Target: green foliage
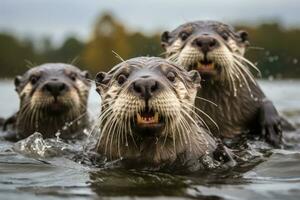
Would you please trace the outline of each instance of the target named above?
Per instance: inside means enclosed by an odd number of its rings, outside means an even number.
[[[29,41],[23,41],[23,42],[18,40],[14,37],[10,35],[3,33],[1,34],[0,35],[0,77],[10,77],[16,74],[21,72],[26,71],[26,60],[34,60],[35,58],[35,54],[34,52],[32,43]]]
[[[300,41],[299,37],[300,33],[300,29],[284,29],[277,23],[271,23],[269,24],[262,24],[256,27],[247,27],[237,26],[237,29],[241,29],[245,30],[249,33],[250,41],[250,46],[246,54],[246,57],[253,62],[257,62],[257,64],[262,73],[263,77],[267,77],[271,76],[279,78],[300,78],[300,65],[299,61],[300,57],[300,53],[299,49]]]
[[[139,32],[129,32],[125,26],[108,13],[105,13],[97,19],[92,31],[91,36],[87,42],[83,42],[72,36],[67,38],[60,47],[54,48],[50,39],[46,38],[42,41],[42,50],[36,49],[30,40],[22,41],[12,35],[5,33],[0,34],[0,77],[12,77],[27,70],[28,63],[33,63],[35,65],[47,62],[60,62],[73,63],[77,66],[90,71],[94,74],[100,71],[107,71],[112,67],[121,61],[111,52],[113,51],[120,55],[123,59],[127,59],[138,56],[160,56],[162,52],[160,45],[160,33],[149,35]],[[271,76],[286,78],[296,78],[300,77],[300,53],[299,49],[300,43],[299,37],[300,33],[300,29],[284,29],[277,23],[272,23],[268,24],[262,24],[256,27],[244,26],[237,26],[237,29],[243,29],[249,31],[250,43],[250,47],[245,55],[253,62],[257,63],[262,72],[264,78]]]
[[[84,65],[89,66],[90,71],[94,73],[101,71],[107,71],[114,65],[116,64],[121,61],[117,59],[112,52],[113,51],[117,52],[121,57],[127,58],[132,50],[130,44],[128,40],[128,35],[124,27],[118,22],[113,19],[111,15],[106,14],[98,19],[94,28],[93,35],[90,41],[86,45],[83,51],[82,57]]]

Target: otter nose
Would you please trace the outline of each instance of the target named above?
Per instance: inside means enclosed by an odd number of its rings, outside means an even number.
[[[193,45],[202,50],[203,53],[206,53],[216,48],[217,46],[218,48],[218,43],[216,39],[212,37],[208,36],[201,36],[194,39],[194,41],[192,43]]]
[[[154,94],[159,90],[160,86],[159,87],[159,82],[153,79],[145,78],[141,79],[140,79],[133,82],[133,90],[135,93],[137,95],[145,99],[146,100],[150,99],[153,95]]]
[[[43,86],[43,90],[50,93],[51,94],[55,97],[59,96],[63,94],[67,91],[67,85],[65,83],[57,81],[52,81],[47,83]]]

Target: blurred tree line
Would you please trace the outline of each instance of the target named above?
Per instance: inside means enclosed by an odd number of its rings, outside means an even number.
[[[42,49],[37,49],[31,40],[21,40],[7,33],[0,33],[0,77],[12,77],[25,71],[30,67],[47,62],[62,62],[71,63],[83,69],[87,69],[94,74],[99,71],[107,71],[112,67],[121,61],[111,52],[114,51],[125,59],[137,56],[160,56],[162,52],[160,45],[160,33],[149,35],[139,32],[128,32],[125,26],[118,21],[111,15],[107,13],[99,17],[94,26],[89,40],[85,42],[81,41],[74,37],[67,37],[60,47],[54,48],[50,39],[45,39],[42,43]],[[249,31],[250,43],[250,47],[247,52],[246,55],[251,61],[258,64],[264,78],[272,76],[279,78],[300,78],[300,51],[298,50],[300,46],[300,28],[283,29],[278,23],[270,23],[268,24],[262,24],[258,26],[237,26],[237,29],[243,29]]]

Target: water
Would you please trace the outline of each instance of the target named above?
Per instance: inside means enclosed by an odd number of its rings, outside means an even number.
[[[20,199],[20,196],[23,200],[42,199],[99,199],[104,197],[108,199],[146,199],[150,198],[161,199],[184,199],[189,198],[217,200],[224,199],[300,199],[300,130],[292,133],[287,133],[285,137],[293,147],[288,150],[266,150],[256,155],[260,164],[254,160],[237,168],[225,171],[201,172],[189,175],[174,175],[163,173],[151,173],[144,171],[108,169],[103,170],[73,161],[67,153],[62,151],[60,155],[43,154],[37,155],[24,155],[12,150],[14,144],[0,140],[0,199]],[[279,111],[300,128],[300,81],[261,81],[260,83],[269,98],[273,100]],[[12,81],[0,81],[1,96],[0,101],[0,116],[7,117],[18,110],[18,99],[13,88]],[[96,116],[99,105],[98,94],[93,91],[90,97],[89,108],[91,115]],[[71,149],[80,151],[82,146],[74,143]],[[18,145],[13,148],[18,149]]]

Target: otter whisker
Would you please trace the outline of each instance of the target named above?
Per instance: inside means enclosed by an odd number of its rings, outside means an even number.
[[[123,144],[125,141],[125,146],[128,147],[128,143],[127,136],[128,134],[132,134],[131,121],[132,118],[136,117],[136,113],[134,111],[133,114],[129,113],[126,113],[125,117],[124,130],[124,135],[123,133],[122,138]],[[128,132],[130,133],[127,133]]]
[[[265,48],[257,46],[248,46],[248,49],[251,50],[265,50]]]
[[[169,60],[173,61],[177,59],[179,55],[178,53],[174,52],[172,53],[168,53],[171,54],[168,58]]]
[[[34,119],[35,121],[36,112],[37,108],[35,107],[34,106],[31,114],[30,117],[30,124],[34,126],[35,126],[35,122]]]
[[[111,117],[110,118],[113,116],[109,115],[111,112],[112,108],[110,107],[102,113],[101,114],[97,122],[95,123],[98,124],[96,123],[100,124],[104,124],[102,128],[101,126],[101,130],[102,134],[101,133],[98,141],[99,146],[100,145],[100,141],[102,140],[105,130],[106,130],[105,127],[108,126],[108,123],[105,123],[103,122],[108,120],[107,117]],[[94,129],[96,127],[95,125]]]
[[[186,130],[184,130],[184,124],[182,128],[182,126],[179,126],[183,123],[182,120],[183,120],[182,117],[177,117],[179,118],[175,121],[174,126],[174,132],[176,131],[177,134],[175,135],[179,135],[180,142],[183,146],[185,142],[186,145],[187,141],[186,134],[181,134],[183,133],[189,128],[185,127]],[[176,116],[178,115],[173,115]]]
[[[85,112],[83,113],[73,120],[68,122],[71,126],[76,122],[82,118],[87,115],[87,112]],[[77,116],[77,114],[74,115]]]
[[[109,129],[110,132],[113,132],[114,135],[116,133],[117,140],[116,144],[117,142],[117,149],[119,156],[120,157],[121,157],[120,148],[120,144],[121,146],[119,139],[120,135],[123,131],[122,130],[123,122],[122,118],[118,119],[116,118],[112,123],[111,127]],[[112,148],[111,146],[113,141],[116,141],[112,138],[111,137],[110,151],[111,153],[111,148]]]
[[[109,150],[109,154],[111,160],[112,156],[112,144],[114,141],[115,131],[112,131],[112,127],[116,125],[115,124],[119,125],[119,123],[117,119],[115,118],[117,117],[113,117],[113,119],[108,119],[112,122],[111,123],[107,123],[110,125],[106,128],[109,130],[104,129],[103,133],[109,133],[106,136],[105,141],[106,139],[105,146],[105,153],[107,153],[107,149]],[[118,127],[119,129],[119,126]],[[109,143],[109,146],[108,145]],[[109,149],[108,148],[109,147]]]
[[[113,142],[113,137],[111,136],[115,134],[109,130],[112,128],[109,127],[113,126],[114,123],[118,123],[118,122],[117,118],[113,115],[114,116],[110,116],[108,119],[110,123],[106,123],[101,131],[103,131],[102,135],[104,133],[106,133],[105,142],[105,154],[107,154],[108,144],[109,146],[109,141]],[[109,154],[110,156],[110,160],[111,158],[111,150]],[[107,128],[108,130],[106,130]]]
[[[191,126],[189,124],[186,120],[185,118],[181,117],[180,118],[178,125],[176,122],[177,130],[178,128],[182,130],[180,131],[178,131],[180,135],[181,133],[184,137],[184,142],[185,144],[189,144],[189,145],[191,149],[191,142],[190,137],[189,130]],[[188,132],[188,134],[185,134],[183,133]]]
[[[217,107],[218,107],[218,105],[212,101],[208,100],[208,99],[197,96],[195,98],[202,100],[211,104]]]
[[[172,124],[175,126],[171,127],[173,133],[177,133],[178,134],[174,134],[173,137],[177,137],[176,135],[180,136],[179,137],[179,144],[180,142],[183,147],[185,142],[186,144],[187,142],[186,134],[183,133],[185,132],[180,125],[177,124],[182,124],[182,117],[177,118],[174,116],[180,116],[179,111],[180,113],[179,109],[178,111],[172,111],[175,113],[170,114],[168,118],[168,122],[165,124]],[[172,98],[173,97],[167,94],[164,94],[163,97],[164,98],[167,100]],[[167,125],[166,129],[167,128],[166,132],[169,132],[169,128]],[[165,140],[164,143],[166,142],[167,136],[165,136]],[[177,127],[180,127],[181,131],[177,131],[180,129]],[[188,126],[186,126],[186,129],[188,129]],[[175,138],[175,142],[176,144],[176,140]],[[187,137],[189,137],[188,135]],[[171,123],[172,122],[174,123]],[[188,139],[189,141],[189,138]]]
[[[250,85],[249,85],[248,81],[241,70],[239,70],[241,69],[237,67],[235,68],[237,71],[239,75],[240,73],[240,75],[244,81],[244,83],[245,83],[248,90],[252,98],[252,96],[253,96]]]
[[[245,62],[254,69],[258,72],[259,76],[261,76],[261,71],[250,61],[244,57],[236,54],[234,53],[232,53],[233,56],[239,59],[240,59]]]
[[[112,132],[112,137],[110,139],[110,145],[109,150],[111,158],[112,156],[112,146],[113,142],[117,141],[116,142],[117,146],[117,151],[120,158],[121,156],[121,155],[119,151],[120,146],[118,145],[120,145],[119,142],[119,137],[118,137],[121,132],[122,132],[123,124],[124,124],[122,118],[120,118],[122,119],[117,121],[119,122],[114,124],[118,124],[118,129],[116,130],[110,130],[108,131]],[[116,135],[116,140],[114,139],[115,137]]]
[[[176,154],[176,135],[174,130],[172,130],[172,135],[173,137],[172,138],[174,151]]]
[[[192,125],[186,121],[188,120],[184,118],[182,118],[182,122],[186,124],[183,126],[187,129],[185,130],[188,130],[189,134],[188,132],[189,142],[189,147],[191,151],[192,147],[191,149],[192,146],[190,145],[192,145],[190,137],[190,135],[193,135],[193,131],[199,132],[199,133],[201,132],[200,129],[199,125],[195,122],[194,123],[192,119]],[[200,147],[198,143],[196,143],[198,142],[194,143],[200,150]],[[193,129],[192,128],[193,123],[195,126],[195,130]],[[184,114],[189,116],[189,114],[188,113],[184,113]],[[189,119],[191,117],[190,115]]]
[[[112,53],[116,56],[115,57],[119,59],[120,61],[125,62],[125,60],[117,53],[113,50],[112,49]]]
[[[186,141],[186,139],[184,135],[186,134],[183,135],[182,133],[184,133],[182,131],[178,131],[178,125],[176,122],[174,128],[175,130],[172,132],[176,133],[178,133],[174,135],[177,136],[178,134],[179,137],[178,136],[179,139],[178,144],[182,143],[181,144],[183,147],[184,145],[184,141]],[[180,123],[180,119],[179,119],[176,121]],[[173,115],[176,116],[178,115]]]
[[[189,113],[183,109],[181,112],[185,114],[188,119],[192,121],[191,122],[195,125],[198,126],[198,125],[195,120],[196,119],[193,119]],[[187,106],[183,107],[187,109],[190,111],[195,114],[197,118],[199,119],[204,123],[205,123],[203,119],[198,115],[198,116],[196,114],[197,113],[193,112],[193,108],[192,110],[191,108]]]
[[[25,66],[29,69],[34,68],[32,67],[36,66],[36,63],[34,63],[31,61],[27,59],[24,60],[26,64]]]
[[[169,119],[166,117],[165,116],[166,124],[164,130],[163,129],[163,134],[162,134],[164,138],[162,147],[164,147],[168,138],[168,134],[165,134],[169,132]]]
[[[120,119],[121,121],[121,125],[120,123],[119,129],[117,133],[117,143],[118,153],[120,158],[122,157],[120,151],[120,137],[121,133],[123,136],[123,133],[126,133],[126,128],[125,130],[126,126],[126,117],[123,117],[123,115]]]
[[[79,56],[75,56],[69,63],[72,65],[76,65],[79,61],[80,60]]]
[[[201,113],[211,121],[218,130],[219,130],[219,127],[215,121],[206,113],[200,109],[194,106],[190,105],[186,106],[186,105],[183,107],[187,109],[194,114],[196,118],[200,120],[208,130],[210,133],[211,131],[209,127],[205,121],[206,120],[203,120],[201,116],[197,115],[199,114],[197,113],[192,109],[195,109]]]
[[[235,63],[239,69],[241,69],[250,79],[255,85],[257,84],[253,76],[247,67],[246,67],[239,61],[235,59]]]

